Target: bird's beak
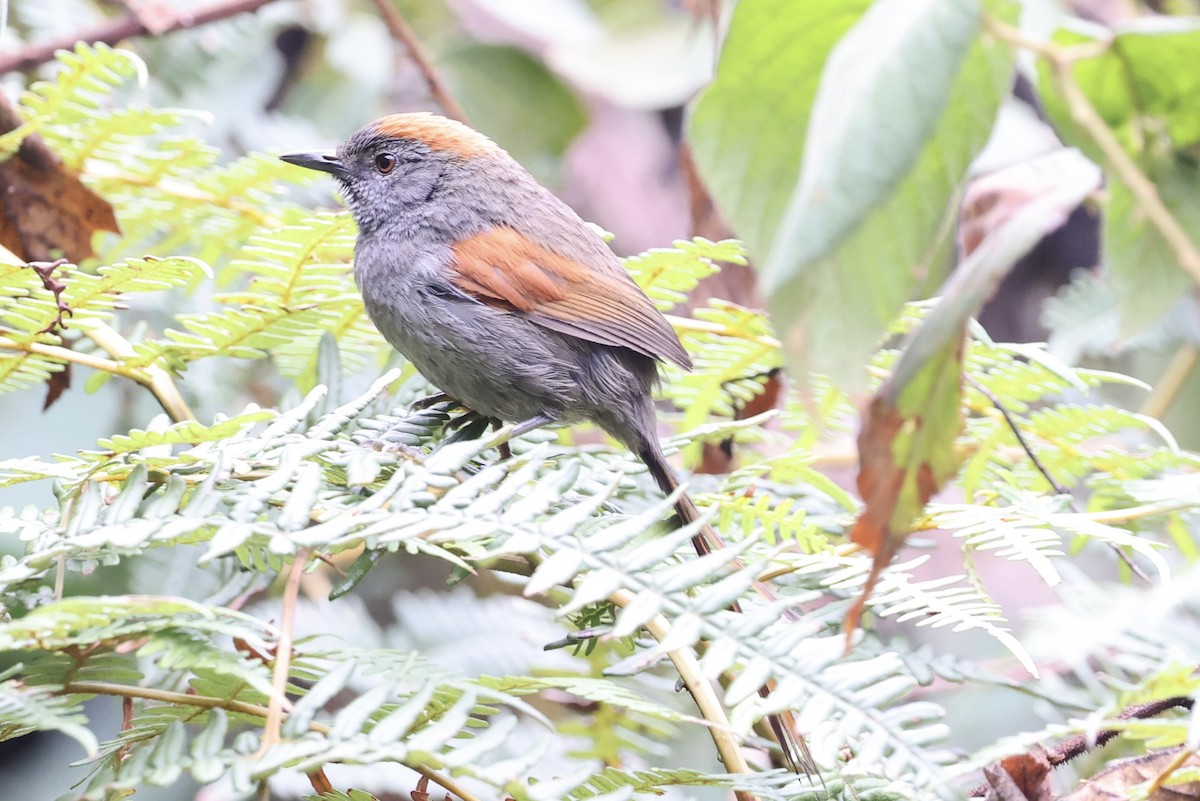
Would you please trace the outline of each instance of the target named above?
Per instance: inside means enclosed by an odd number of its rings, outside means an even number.
[[[346,177],[345,167],[336,154],[329,152],[323,153],[296,153],[280,155],[280,159],[288,163],[307,168],[328,173],[338,177]]]

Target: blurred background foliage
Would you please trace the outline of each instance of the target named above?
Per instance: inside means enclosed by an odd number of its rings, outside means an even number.
[[[730,415],[769,392],[787,354],[793,381],[808,389],[768,398],[785,410],[777,427],[735,426],[680,441],[688,467],[725,473],[729,435],[761,448],[737,473],[699,486],[724,494],[719,517],[726,529],[795,539],[802,554],[832,556],[858,503],[851,495],[856,405],[896,361],[878,342],[911,330],[924,312],[902,307],[937,290],[975,226],[983,237],[1042,185],[1018,176],[957,227],[962,183],[1074,147],[1107,169],[1111,159],[1071,112],[1051,58],[979,23],[981,10],[1034,41],[1065,48],[1104,45],[1066,66],[1125,154],[1152,180],[1166,207],[1194,243],[1200,219],[1196,148],[1200,133],[1192,64],[1200,63],[1200,29],[1191,3],[1073,2],[816,2],[793,0],[400,0],[394,4],[466,116],[589,219],[613,233],[613,249],[627,257],[694,235],[745,242],[686,245],[627,265],[650,288],[659,267],[684,275],[660,287],[663,308],[698,309],[683,342],[702,357],[697,375],[669,374],[664,396],[680,408],[672,420],[684,432]],[[1139,700],[1195,691],[1182,665],[1198,661],[1188,607],[1168,584],[1148,621],[1119,617],[1149,603],[1133,590],[1095,593],[1086,581],[1057,591],[1061,530],[1142,553],[1129,531],[1168,544],[1175,567],[1195,557],[1193,457],[1185,451],[1199,442],[1195,276],[1181,269],[1178,249],[1156,234],[1123,175],[1108,169],[1103,191],[1067,208],[1002,283],[971,342],[964,472],[930,523],[959,538],[943,549],[908,584],[904,567],[881,592],[899,617],[920,578],[964,570],[982,610],[962,618],[991,631],[956,636],[884,621],[873,654],[903,634],[906,667],[935,685],[920,691],[944,704],[960,755],[1024,729]],[[133,19],[153,33],[120,40],[145,68],[128,61],[103,107],[163,110],[171,125],[115,143],[125,174],[90,176],[101,193],[162,237],[140,241],[100,235],[105,263],[155,254],[199,257],[214,269],[215,282],[185,260],[171,264],[176,290],[133,295],[120,326],[131,340],[152,342],[180,313],[226,309],[251,274],[268,283],[281,265],[244,251],[248,238],[337,204],[330,183],[306,178],[261,155],[331,145],[372,118],[398,110],[440,110],[421,71],[369,0],[281,0],[192,29],[159,31],[214,3],[177,0],[16,0],[8,4],[0,58]],[[563,633],[548,611],[515,600],[495,576],[447,592],[448,563],[420,557],[382,560],[352,595],[333,605],[323,601],[336,578],[317,572],[306,580],[298,633],[336,630],[359,647],[411,649],[464,674],[580,669],[581,659],[539,649]],[[331,388],[319,412],[362,394],[387,366],[404,366],[365,328],[295,353],[272,342],[270,360],[201,356],[204,330],[163,350],[188,365],[182,391],[199,421],[245,407],[294,408],[318,382]],[[159,404],[134,381],[111,380],[102,386],[72,387],[51,405],[38,389],[0,395],[4,458],[73,454],[102,438],[148,425]],[[67,595],[176,592],[195,599],[224,588],[230,576],[198,568],[196,551],[175,547],[67,574]],[[597,719],[613,733],[588,756],[612,767],[629,751],[661,763],[712,749],[707,736],[664,712],[600,706]],[[36,800],[62,794],[84,771],[62,769],[75,746],[55,734],[0,745],[0,783]],[[1183,507],[1153,524],[1088,529],[1043,482],[983,393],[998,395],[1015,413],[1053,474],[1095,514],[1128,503]],[[209,196],[223,198],[222,216],[179,203],[155,228],[148,220],[168,207],[146,204],[129,178],[171,160]],[[1080,638],[1068,668],[1017,689],[997,673],[971,683],[969,674],[1009,650],[1049,663],[1072,628]],[[7,69],[2,78],[8,97],[62,75],[62,61]],[[344,261],[352,234],[331,217],[303,229]],[[0,488],[0,505],[53,504],[44,481]],[[895,24],[903,5],[905,26],[892,51],[875,47],[864,14]],[[111,705],[88,704],[94,728],[114,734],[121,723]],[[82,161],[66,124],[45,134],[65,159]],[[638,689],[673,704],[670,676],[648,674]],[[290,799],[312,791],[307,782],[281,776],[272,791]],[[197,790],[182,782],[137,796],[189,799]],[[651,503],[643,487],[621,484],[621,498],[638,509]],[[258,618],[278,619],[278,601],[264,592],[255,603]],[[1062,573],[1113,565],[1089,552]],[[1099,608],[1121,620],[1102,632],[1086,625]],[[338,774],[346,787],[369,783],[368,766]],[[1019,564],[975,565],[977,554],[991,549]],[[408,372],[398,401],[428,389]],[[606,613],[583,609],[578,625],[608,625]],[[1012,644],[998,609],[1009,618],[1030,643]],[[1112,369],[1144,380],[1151,392],[1101,371]],[[1049,352],[996,343],[1046,341]],[[0,547],[19,555],[25,544],[6,536]],[[1033,625],[1025,610],[1053,603]],[[936,606],[933,587],[913,608]],[[759,266],[763,300],[746,260]],[[170,136],[198,140],[173,151]],[[1097,664],[1111,686],[1092,684]]]

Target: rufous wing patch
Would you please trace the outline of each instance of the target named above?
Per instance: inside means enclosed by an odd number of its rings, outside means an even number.
[[[460,122],[429,113],[405,113],[389,115],[378,120],[373,124],[376,134],[384,137],[409,139],[422,142],[434,150],[449,152],[464,158],[471,158],[501,151],[498,145],[481,133]]]
[[[631,279],[621,280],[621,274],[602,273],[541,246],[514,229],[500,225],[455,244],[451,280],[458,289],[495,308],[524,315],[543,327],[593,342],[623,347],[655,359],[668,360],[690,369],[691,363],[669,323]]]

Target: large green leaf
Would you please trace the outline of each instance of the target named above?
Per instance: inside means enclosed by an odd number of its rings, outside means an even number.
[[[1064,29],[1056,33],[1054,42],[1064,46],[1107,41],[1108,47],[1094,57],[1075,61],[1072,71],[1075,79],[1102,118],[1119,133],[1131,149],[1139,149],[1158,134],[1165,133],[1177,149],[1200,142],[1200,106],[1194,101],[1200,90],[1200,71],[1194,67],[1200,62],[1200,20],[1159,17],[1135,20],[1122,25],[1114,32],[1093,26]],[[1071,119],[1065,103],[1055,88],[1050,66],[1042,60],[1039,64],[1039,88],[1047,113],[1062,133],[1075,144],[1090,145],[1090,138],[1080,132]]]
[[[1114,178],[1110,185],[1103,232],[1103,248],[1106,277],[1113,289],[1119,311],[1121,338],[1128,339],[1159,323],[1167,312],[1185,297],[1194,284],[1192,278],[1180,268],[1177,256],[1139,207],[1125,184]],[[1195,242],[1200,240],[1200,194],[1197,190],[1200,171],[1181,159],[1171,158],[1159,163],[1151,173],[1163,202]]]
[[[1012,76],[1009,48],[979,36],[983,7],[1005,14],[1011,6],[1002,0],[880,0],[850,26],[863,5],[842,3],[792,5],[752,1],[740,4],[716,82],[697,107],[692,126],[698,161],[714,195],[760,265],[774,322],[783,335],[793,363],[824,372],[851,386],[864,382],[863,364],[891,319],[918,289],[935,287],[948,269],[955,200],[969,163],[985,142]],[[734,88],[744,71],[773,72],[772,87]],[[822,34],[815,42],[778,32],[795,26]],[[824,62],[819,91],[805,83],[792,92],[791,83],[811,81]],[[744,93],[740,106],[717,101],[736,90]],[[781,148],[777,143],[790,137],[795,144]],[[807,126],[803,152],[797,141]],[[753,136],[760,127],[772,135]]]
[[[717,205],[756,259],[761,260],[769,249],[777,226],[793,192],[799,172],[808,118],[822,69],[830,50],[871,4],[869,0],[797,3],[792,0],[743,0],[737,4],[723,48],[715,80],[698,99],[689,117],[688,134],[697,164]]]
[[[1046,234],[1061,226],[1073,209],[1101,184],[1100,169],[1075,150],[1062,150],[1028,164],[1019,165],[980,181],[973,205],[990,206],[990,199],[1014,182],[1025,188],[1028,199],[989,232],[978,247],[967,255],[942,290],[938,304],[911,337],[893,371],[871,403],[858,440],[860,459],[858,488],[866,504],[852,532],[853,541],[873,551],[875,558],[870,578],[852,617],[860,611],[878,576],[907,538],[913,522],[928,501],[958,469],[959,458],[954,445],[962,429],[961,404],[964,340],[969,321],[1016,262],[1029,252]]]
[[[1200,24],[1193,20],[1159,18],[1133,21],[1118,28],[1115,33],[1090,26],[1062,29],[1055,34],[1054,44],[1067,46],[1108,43],[1102,53],[1074,62],[1072,74],[1087,98],[1156,185],[1163,202],[1194,240],[1200,237],[1200,195],[1196,191],[1198,173],[1191,158],[1174,158],[1169,152],[1189,148],[1200,141],[1200,106],[1194,102],[1200,87]],[[1178,265],[1178,258],[1138,206],[1126,185],[1113,175],[1104,229],[1105,267],[1117,301],[1122,337],[1128,339],[1153,325],[1186,295],[1194,282]],[[1063,136],[1095,158],[1102,158],[1090,136],[1076,125],[1055,83],[1050,66],[1039,61],[1039,88],[1048,114]]]

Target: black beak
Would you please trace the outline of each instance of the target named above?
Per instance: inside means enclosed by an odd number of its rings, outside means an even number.
[[[282,155],[278,157],[285,162],[306,168],[328,173],[336,177],[342,178],[346,176],[346,169],[336,154],[329,152],[323,153],[295,153]]]

